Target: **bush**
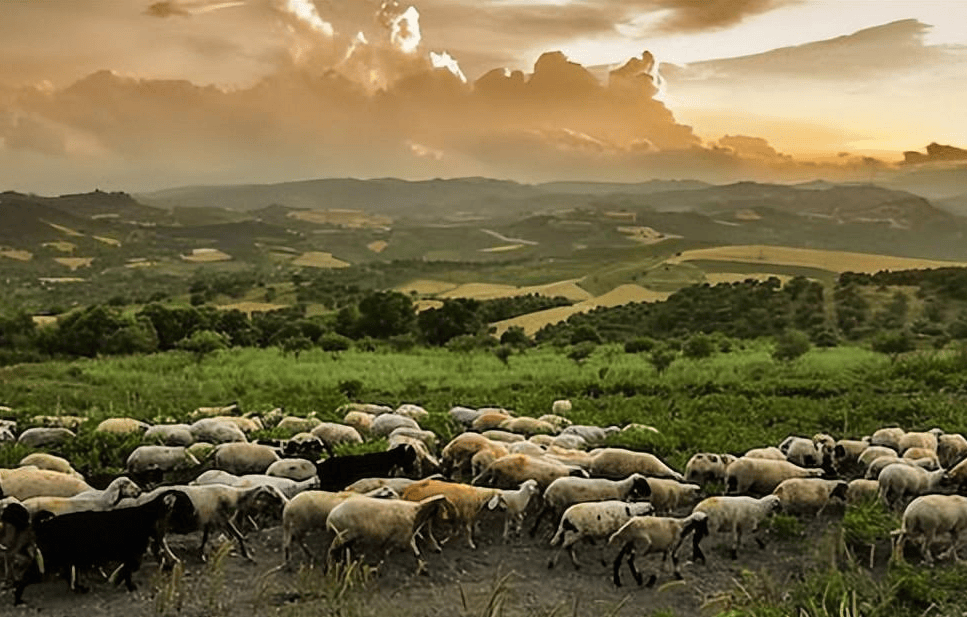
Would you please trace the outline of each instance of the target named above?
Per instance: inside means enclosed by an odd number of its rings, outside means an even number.
[[[647,358],[659,375],[663,374],[671,365],[677,357],[677,352],[669,347],[656,347]]]
[[[788,330],[776,338],[776,345],[772,353],[772,357],[778,361],[791,361],[800,357],[809,351],[811,344],[807,335],[801,331],[795,330]]]
[[[714,344],[711,338],[704,334],[696,334],[687,339],[683,345],[682,350],[684,356],[690,358],[697,359],[706,358],[712,355],[714,351]]]
[[[527,335],[522,327],[518,326],[511,326],[500,336],[500,343],[503,345],[510,345],[511,347],[524,348],[532,346],[533,342]]]
[[[338,333],[328,333],[319,338],[319,345],[324,351],[331,352],[336,352],[348,350],[352,343],[351,339]]]
[[[624,351],[627,353],[638,353],[651,351],[655,347],[656,343],[653,339],[646,337],[639,337],[626,342],[624,346]]]
[[[580,365],[584,362],[594,353],[596,346],[593,342],[585,341],[572,346],[566,356]]]

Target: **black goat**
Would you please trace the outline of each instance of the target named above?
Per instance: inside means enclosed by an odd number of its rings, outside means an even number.
[[[150,540],[162,536],[174,512],[185,511],[187,495],[178,491],[166,491],[144,504],[115,510],[75,512],[57,516],[45,511],[36,513],[32,522],[35,544],[39,555],[26,570],[15,586],[14,605],[23,603],[22,595],[28,585],[41,580],[44,571],[59,571],[67,576],[70,589],[83,592],[87,590],[75,582],[78,567],[105,565],[121,561],[122,565],[118,573],[130,592],[136,588],[130,577],[139,567]]]
[[[342,490],[357,480],[374,477],[389,477],[398,467],[405,474],[412,474],[417,458],[416,449],[409,445],[401,445],[382,452],[332,457],[316,463],[316,468],[321,490],[334,491]]]

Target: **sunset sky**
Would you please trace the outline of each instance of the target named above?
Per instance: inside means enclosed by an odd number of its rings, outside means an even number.
[[[342,0],[6,0],[0,3],[0,188],[50,193],[99,189],[145,190],[185,184],[260,182],[332,176],[419,178],[482,175],[532,181],[568,178],[633,181],[675,176],[727,181],[743,178],[788,181],[813,178],[872,179],[896,166],[906,150],[921,150],[931,142],[967,147],[967,2],[955,0],[419,0],[415,3]]]

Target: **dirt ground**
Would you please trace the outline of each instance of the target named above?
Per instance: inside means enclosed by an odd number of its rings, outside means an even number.
[[[317,569],[269,572],[281,562],[281,530],[278,526],[249,533],[246,540],[258,563],[251,564],[226,547],[223,560],[211,552],[207,564],[196,553],[200,534],[170,537],[171,548],[186,562],[184,578],[173,584],[171,574],[163,576],[150,555],[134,578],[139,590],[130,593],[110,584],[96,571],[85,574],[93,589],[87,594],[71,594],[64,580],[56,577],[26,589],[24,606],[13,607],[9,588],[0,593],[0,615],[42,615],[48,617],[129,617],[137,615],[278,615],[443,616],[480,615],[499,588],[505,615],[603,615],[640,616],[661,612],[683,616],[716,614],[729,608],[729,592],[749,585],[749,573],[762,573],[780,589],[801,576],[804,561],[816,552],[825,531],[835,519],[827,518],[809,521],[805,534],[788,536],[768,531],[764,550],[750,540],[740,549],[738,561],[729,560],[723,538],[713,534],[702,543],[709,561],[704,565],[683,561],[684,581],[674,582],[666,565],[653,588],[639,588],[624,565],[621,574],[623,586],[617,589],[611,581],[611,561],[618,551],[604,542],[578,545],[583,568],[576,570],[563,552],[554,569],[548,570],[550,528],[505,545],[500,536],[502,521],[488,512],[477,534],[477,550],[470,550],[460,537],[447,542],[441,554],[427,554],[428,574],[415,575],[415,560],[411,554],[398,552],[378,567],[369,584],[338,594],[337,585],[327,583]],[[637,568],[647,577],[662,565],[659,554],[637,557]],[[683,560],[690,555],[690,544],[679,550]],[[302,552],[296,548],[297,561],[303,562]],[[503,586],[496,582],[506,575]]]

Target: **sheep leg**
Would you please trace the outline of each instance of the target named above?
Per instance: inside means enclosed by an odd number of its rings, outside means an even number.
[[[673,575],[676,580],[682,580],[683,576],[680,571],[679,562],[677,555],[677,547],[671,551],[671,558],[673,571]]]
[[[235,538],[239,545],[243,557],[250,562],[255,563],[254,558],[250,555],[245,546],[243,536],[231,520],[228,520],[226,526],[227,529],[231,535]]]
[[[440,544],[436,539],[433,534],[432,527],[432,518],[428,520],[425,526],[426,532],[426,538],[430,545],[431,550],[435,553],[438,554],[442,552],[442,548]],[[422,531],[422,527],[421,529],[416,533],[420,533]]]
[[[621,587],[620,572],[621,563],[626,554],[632,550],[634,543],[629,541],[621,548],[613,563],[613,581],[616,587]]]
[[[551,508],[545,504],[538,513],[533,525],[530,531],[530,536],[533,537],[535,536],[537,532],[541,522],[546,514],[548,513]]]
[[[704,554],[700,547],[700,539],[696,533],[693,537],[693,548],[692,561],[696,563],[700,561],[703,565],[707,562]]]
[[[417,560],[417,564],[416,575],[428,575],[427,565],[420,552],[416,542],[416,534],[413,534],[410,539],[409,544]]]
[[[732,560],[737,560],[737,549],[740,544],[741,540],[741,531],[737,526],[733,531],[733,541],[732,545],[730,549],[730,556]]]
[[[79,583],[79,574],[75,565],[69,565],[69,589],[76,593],[87,593],[90,588]]]
[[[632,547],[627,558],[627,564],[638,586],[642,586],[643,582],[643,578],[642,576],[635,566],[635,549],[634,542],[632,542]],[[656,576],[653,574],[650,578],[647,586],[652,586],[656,580]],[[644,552],[647,553],[647,546]]]
[[[469,548],[473,550],[477,548],[475,544],[473,538],[474,528],[474,522],[475,521],[471,520],[467,522],[465,530],[466,530],[466,536]]]

